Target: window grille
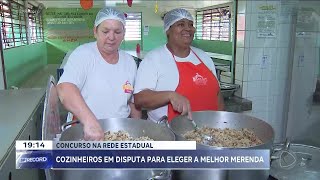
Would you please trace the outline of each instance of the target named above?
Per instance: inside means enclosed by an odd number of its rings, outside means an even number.
[[[230,41],[231,35],[231,14],[229,6],[225,7],[222,7],[203,10],[197,11],[196,14],[196,39],[205,40],[213,40],[226,41]]]

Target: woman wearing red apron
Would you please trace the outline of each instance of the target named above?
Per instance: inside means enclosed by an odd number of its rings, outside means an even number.
[[[179,73],[179,83],[175,91],[177,93],[182,95],[188,99],[190,103],[191,111],[212,110],[219,110],[218,99],[218,94],[220,90],[219,84],[216,77],[212,73],[201,60],[196,54],[195,54],[201,63],[199,65],[195,65],[189,62],[177,62],[173,54],[172,54],[177,66]],[[170,121],[176,116],[182,114],[175,110],[171,102],[168,107],[168,120]],[[194,52],[191,50],[192,54]]]
[[[164,115],[167,115],[170,122],[176,115],[187,115],[192,119],[191,111],[216,110],[224,110],[224,105],[222,96],[220,93],[219,83],[215,75],[215,70],[213,62],[205,52],[197,48],[190,47],[194,36],[195,30],[193,26],[193,19],[190,13],[183,9],[173,9],[166,14],[164,18],[164,27],[168,41],[166,45],[149,52],[141,63],[137,73],[134,94],[134,99],[136,106],[148,109],[148,118],[155,121]]]

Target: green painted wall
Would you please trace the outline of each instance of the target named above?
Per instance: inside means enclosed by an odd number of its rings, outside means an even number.
[[[142,44],[141,41],[137,40],[133,41],[135,40],[131,41],[123,41],[121,45],[120,44],[120,49],[131,50],[135,50],[136,48],[136,46],[139,42],[140,46]]]
[[[154,11],[154,7],[147,8],[144,6],[138,6],[129,7],[126,5],[117,5],[117,8],[123,11],[124,12],[142,12],[142,36],[141,49],[144,51],[149,51],[157,47],[166,43],[166,39],[165,34],[163,31],[163,22],[159,13],[155,13]],[[125,49],[130,50],[135,50],[136,46],[136,42],[124,42],[125,44]],[[149,30],[148,35],[144,35],[144,26],[148,26]]]
[[[166,44],[167,40],[167,39],[162,26],[161,27],[155,26],[150,26],[148,36],[143,36],[143,43],[144,51],[149,51],[153,49],[162,45]]]
[[[45,39],[47,43],[48,60],[48,64],[57,64],[61,63],[65,54],[69,51],[84,43],[94,41],[93,32],[93,27],[95,16],[99,9],[94,9],[86,10],[74,8],[75,9],[55,8],[49,8],[44,11],[44,25]],[[142,12],[142,41],[123,41],[120,47],[121,49],[130,50],[135,50],[138,42],[141,46],[141,50],[148,51],[166,43],[166,38],[163,29],[163,22],[159,14],[154,13],[154,9],[152,8],[130,7],[122,5],[116,7],[125,12]],[[149,31],[146,36],[143,32],[143,26],[149,26]]]
[[[200,48],[205,51],[217,53],[222,54],[232,55],[232,42],[221,41],[217,41],[201,40],[194,40],[192,44],[194,46]]]
[[[47,43],[48,60],[48,64],[60,64],[65,54],[69,51],[84,43],[94,41],[93,32],[93,27],[95,16],[99,9],[94,9],[86,10],[74,8],[73,9],[59,8],[49,8],[44,11],[44,25],[45,39]],[[130,50],[135,50],[136,44],[140,43],[142,51],[149,51],[166,43],[166,37],[163,31],[163,22],[159,13],[155,13],[153,8],[148,8],[136,6],[130,8],[126,5],[117,5],[117,8],[125,12],[142,12],[142,41],[124,41],[120,47],[121,49]],[[209,51],[217,53],[232,55],[232,43],[230,42],[211,41],[199,40],[194,40],[193,46],[198,47],[206,51]],[[146,34],[144,34],[144,26],[148,26],[150,31]]]
[[[65,8],[48,8],[43,12],[44,22],[45,43],[40,43],[24,46],[4,50],[4,55],[8,88],[9,86],[18,86],[35,71],[46,64],[60,64],[65,54],[69,51],[84,43],[94,41],[93,32],[93,24],[96,14],[99,9],[94,9],[86,10],[74,8],[75,9]],[[121,49],[130,50],[135,50],[136,44],[141,43],[141,49],[145,51],[149,51],[166,43],[166,37],[163,31],[163,22],[159,13],[155,13],[153,8],[148,8],[136,6],[130,8],[126,5],[117,6],[117,8],[125,12],[142,12],[142,41],[124,41],[121,46]],[[201,40],[194,40],[192,45],[207,51],[224,54],[232,55],[232,43],[230,42],[211,41]],[[148,35],[144,34],[143,26],[148,26],[149,30]]]
[[[6,73],[7,85],[8,87],[15,86],[19,87],[22,82],[38,69],[47,64],[47,58],[46,43],[44,42],[40,43],[24,46],[7,49],[3,51],[5,63]]]
[[[74,8],[73,9],[59,8],[49,8],[44,11],[43,15],[44,21],[44,30],[45,40],[47,43],[48,60],[48,64],[60,64],[62,61],[64,56],[68,51],[73,49],[82,44],[87,42],[94,41],[93,32],[93,23],[98,9],[94,9],[86,10]]]

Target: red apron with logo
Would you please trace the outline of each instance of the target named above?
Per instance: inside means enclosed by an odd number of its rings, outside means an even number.
[[[179,83],[175,91],[176,92],[184,96],[189,100],[192,111],[213,110],[218,110],[218,94],[220,89],[219,84],[217,79],[214,75],[210,70],[202,61],[192,49],[191,50],[199,60],[201,64],[195,65],[190,62],[177,62],[173,54],[172,55],[176,63],[179,73]],[[168,118],[169,122],[175,117],[181,114],[173,109],[172,105],[173,104],[169,103],[168,108]]]

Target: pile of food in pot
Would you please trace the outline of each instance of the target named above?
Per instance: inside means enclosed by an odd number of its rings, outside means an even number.
[[[194,130],[186,132],[186,133],[182,136],[188,140],[203,144],[205,140],[203,135],[208,135],[213,137],[213,140],[207,142],[207,145],[219,147],[241,148],[242,147],[250,147],[259,145],[264,143],[255,135],[253,131],[246,128],[239,130],[227,128],[223,129],[206,127],[203,127],[198,130]]]
[[[120,130],[116,132],[114,132],[108,131],[104,133],[104,141],[154,141],[154,140],[146,136],[142,136],[137,138],[131,137],[129,133],[125,131]]]

